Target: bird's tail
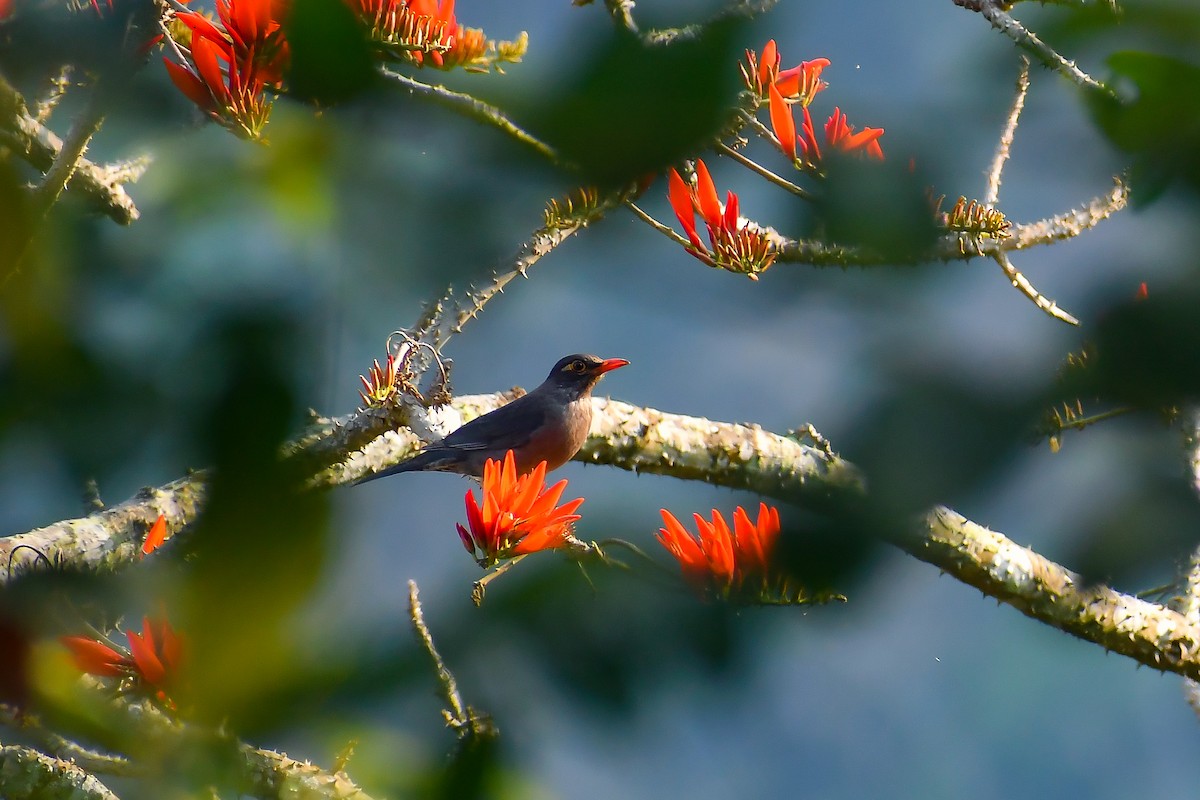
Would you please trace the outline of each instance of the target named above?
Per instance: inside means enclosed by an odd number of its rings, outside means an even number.
[[[436,459],[430,457],[429,452],[422,452],[411,458],[378,472],[368,475],[357,480],[353,485],[358,485],[378,479],[400,473],[412,471],[420,471],[428,468]]]

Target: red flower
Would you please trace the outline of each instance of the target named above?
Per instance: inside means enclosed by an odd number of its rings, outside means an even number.
[[[762,600],[778,597],[780,582],[773,571],[772,556],[780,529],[778,510],[761,502],[757,520],[753,523],[744,509],[739,506],[734,511],[734,526],[732,531],[720,512],[713,509],[711,522],[698,514],[693,515],[699,535],[694,536],[666,509],[661,510],[665,526],[659,530],[658,540],[679,562],[685,578],[699,589],[712,591],[723,597],[737,596]]]
[[[791,107],[777,88],[773,84],[769,90],[769,110],[773,129],[782,150],[794,163],[798,159],[810,168],[816,169],[821,163],[821,148],[817,140],[813,123],[807,105],[802,106],[803,121],[798,134]],[[866,127],[857,133],[848,123],[840,108],[836,108],[825,124],[824,132],[826,145],[847,153],[860,152],[871,158],[883,160],[884,156],[878,140],[884,133],[883,129]]]
[[[266,91],[280,87],[290,52],[279,20],[286,12],[286,6],[277,0],[218,0],[217,11],[224,30],[197,12],[179,12],[176,17],[190,30],[190,62],[180,65],[164,59],[170,78],[183,93],[217,121],[247,138],[259,138],[269,116],[271,103]]]
[[[760,58],[752,51],[746,50],[747,63],[741,69],[748,88],[763,98],[767,98],[769,87],[775,87],[787,102],[808,105],[816,95],[828,85],[820,79],[821,71],[831,63],[828,59],[820,58],[804,62],[797,66],[783,71],[779,69],[781,61],[775,41],[770,39],[764,48]]]
[[[582,497],[557,507],[558,501],[567,484],[565,479],[544,490],[546,463],[542,462],[530,473],[517,475],[514,453],[509,450],[503,463],[490,459],[485,463],[481,507],[470,490],[465,496],[468,527],[458,524],[457,529],[464,545],[482,566],[489,566],[501,560],[542,550],[558,548],[566,543],[571,531],[571,524],[581,517],[575,512],[583,501]]]
[[[60,640],[70,651],[77,667],[86,674],[108,677],[122,677],[128,675],[130,663],[127,654],[123,654],[100,642],[83,637],[69,636]]]
[[[154,620],[147,616],[143,620],[142,633],[127,631],[128,651],[121,651],[101,642],[78,636],[62,637],[61,642],[70,650],[76,665],[82,672],[102,677],[130,678],[134,683],[157,689],[160,699],[165,699],[164,690],[177,675],[182,658],[182,641],[164,619]]]
[[[425,52],[414,50],[409,52],[409,56],[417,65],[424,65],[426,54],[433,66],[444,67],[447,59],[445,54],[454,48],[459,28],[454,12],[455,0],[409,0],[406,4],[408,11],[420,18],[429,19],[435,26],[435,49],[430,49]]]
[[[668,177],[670,203],[690,242],[687,251],[711,266],[745,274],[756,280],[757,274],[769,268],[775,259],[773,247],[765,233],[747,221],[740,221],[737,195],[731,191],[727,192],[727,199],[723,210],[709,171],[702,160],[696,160],[696,186],[692,187],[672,168]],[[705,224],[711,249],[704,244],[697,232],[696,217],[697,209]]]
[[[836,107],[825,126],[825,138],[829,145],[845,152],[851,152],[862,150],[868,157],[883,161],[884,156],[878,140],[884,133],[884,129],[865,127],[855,134],[853,127],[848,124],[845,115]]]

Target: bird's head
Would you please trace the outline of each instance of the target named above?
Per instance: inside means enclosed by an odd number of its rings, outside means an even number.
[[[586,354],[572,354],[564,357],[557,362],[546,379],[546,384],[561,389],[567,390],[582,396],[588,395],[605,373],[630,364],[629,360],[618,358],[602,359],[594,355]]]

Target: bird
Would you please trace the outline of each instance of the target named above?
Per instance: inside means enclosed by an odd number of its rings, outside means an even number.
[[[357,484],[408,471],[441,471],[481,477],[486,460],[502,461],[508,449],[513,451],[518,473],[530,472],[544,460],[548,472],[568,462],[580,449],[589,432],[592,413],[591,392],[605,374],[631,363],[623,358],[603,359],[595,355],[578,353],[563,357],[556,363],[543,383],[525,395],[460,427],[445,437],[431,443],[415,456],[386,469],[358,480]]]

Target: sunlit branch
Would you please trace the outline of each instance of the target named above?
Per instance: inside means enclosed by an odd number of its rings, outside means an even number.
[[[725,144],[719,142],[716,146],[717,152],[732,159],[774,184],[804,199],[810,199],[812,196],[810,192],[778,175]]]
[[[956,5],[980,13],[998,30],[1007,36],[1049,68],[1055,70],[1083,88],[1112,94],[1111,90],[1085,73],[1073,62],[1065,58],[1030,31],[1005,11],[997,0],[952,0]]]
[[[990,243],[982,252],[989,255],[992,250],[1017,251],[1039,245],[1043,245],[1071,238],[1096,225],[1127,206],[1130,193],[1125,182],[1119,177],[1114,177],[1114,187],[1108,194],[1094,198],[1079,208],[1062,214],[1035,222],[1015,225],[1010,229],[1010,235],[998,243]]]
[[[1078,325],[1079,321],[1072,315],[1058,307],[1056,303],[1038,292],[1029,280],[1014,266],[1006,253],[996,253],[992,257],[1005,273],[1013,287],[1029,299],[1042,311],[1054,318],[1072,325]]]
[[[1016,83],[1016,92],[990,168],[987,175],[987,180],[983,205],[994,206],[998,203],[1002,172],[1009,157],[1016,130],[1025,102],[1029,87],[1029,59],[1022,55],[1020,59],[1020,69]]]
[[[413,92],[474,119],[496,127],[518,141],[532,148],[545,158],[553,162],[559,162],[559,156],[553,148],[526,131],[511,120],[498,108],[479,100],[468,94],[453,91],[441,85],[426,84],[382,66],[380,70],[384,77],[396,82]]]

